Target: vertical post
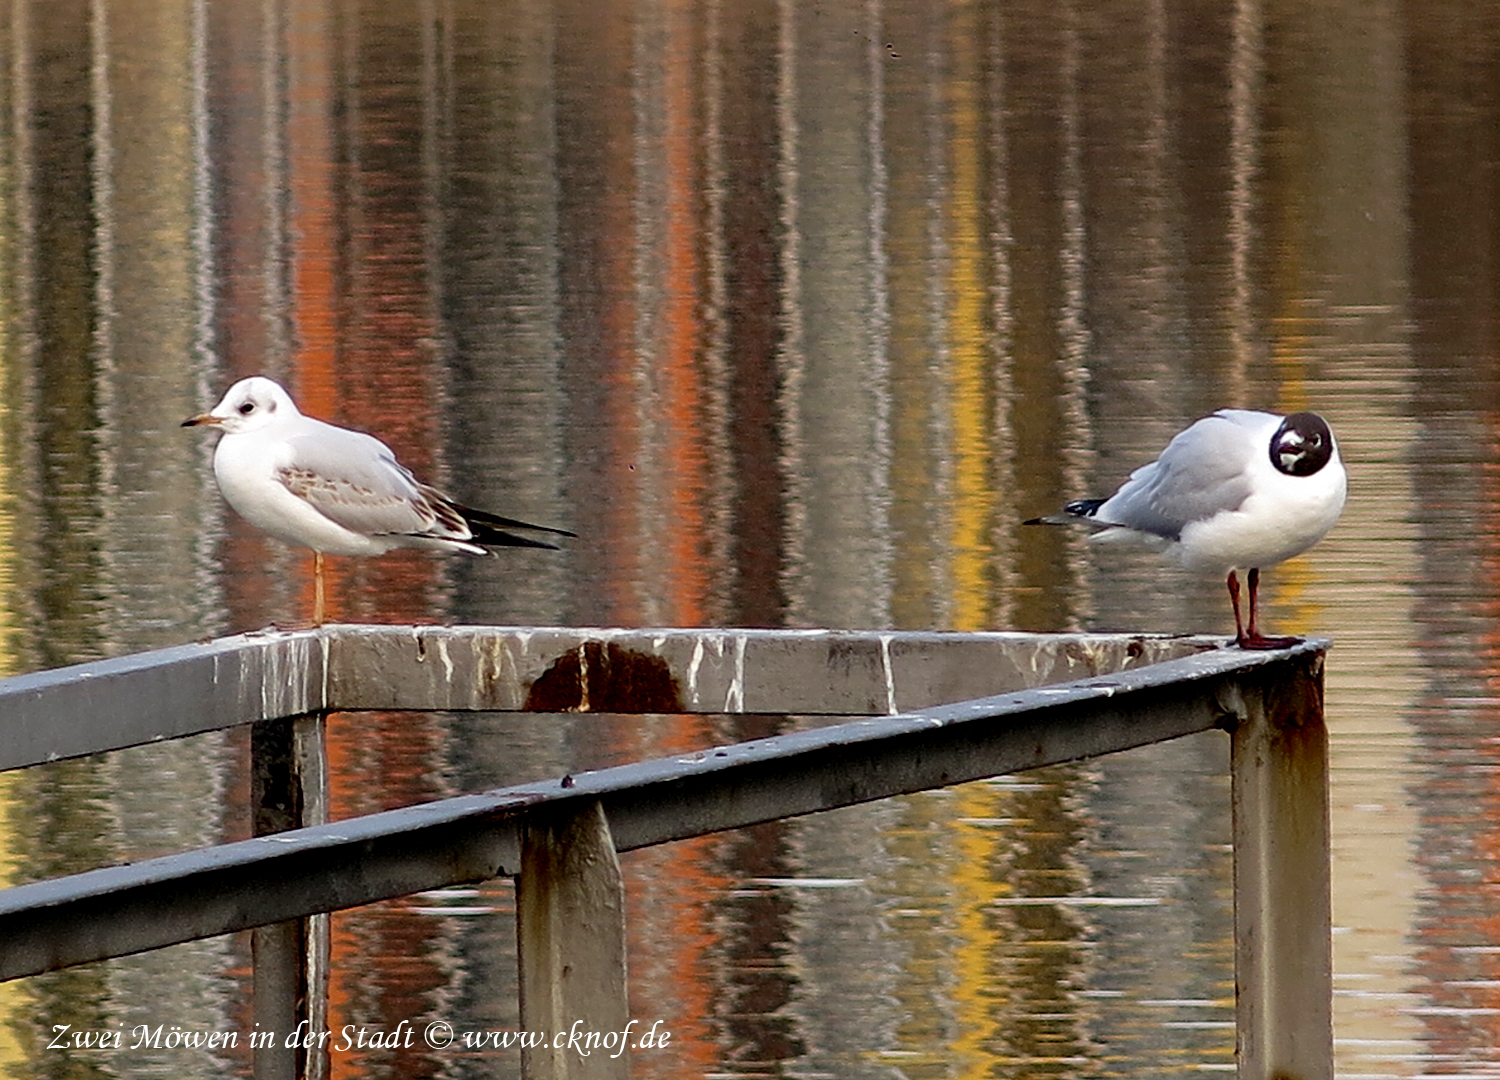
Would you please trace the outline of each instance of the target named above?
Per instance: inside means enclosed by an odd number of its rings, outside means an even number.
[[[623,884],[612,837],[601,804],[592,802],[576,814],[532,825],[525,830],[517,888],[521,1029],[548,1033],[546,1046],[523,1049],[522,1074],[525,1080],[628,1080],[629,1054],[623,1043],[629,1016],[625,966],[626,956]],[[552,1035],[565,1032],[564,1045],[573,1034],[602,1041],[585,1056],[579,1052],[579,1044],[554,1046]],[[616,1042],[605,1045],[601,1039],[612,1034]]]
[[[1240,1080],[1333,1080],[1329,793],[1327,736],[1323,712],[1323,655],[1320,651],[1274,667],[1276,682],[1246,688],[1232,742],[1238,1073]]]
[[[326,914],[256,928],[252,933],[254,979],[252,1013],[258,1040],[252,1055],[254,1080],[322,1080],[329,1075],[327,1045],[316,1037],[327,1029],[326,1000],[329,934]],[[326,758],[324,742],[325,714],[319,713],[301,717],[261,721],[253,725],[251,739],[252,789],[252,829],[257,837],[326,821]]]
[[[296,718],[294,722],[294,752],[302,788],[302,826],[326,824],[329,819],[326,733],[328,714],[321,712]],[[302,1013],[309,1032],[321,1035],[329,1031],[328,1000],[331,954],[331,914],[323,912],[301,919],[303,944]],[[327,1080],[332,1069],[327,1041],[320,1041],[303,1053],[301,1080]]]

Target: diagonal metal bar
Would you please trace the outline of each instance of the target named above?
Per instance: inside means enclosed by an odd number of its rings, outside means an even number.
[[[0,978],[9,978],[435,888],[517,873],[521,833],[532,814],[571,812],[585,800],[599,800],[620,851],[1124,749],[1239,722],[1246,701],[1294,674],[1320,669],[1326,642],[1312,640],[1289,649],[1263,653],[1217,650],[1114,674],[850,723],[472,795],[0,891]]]

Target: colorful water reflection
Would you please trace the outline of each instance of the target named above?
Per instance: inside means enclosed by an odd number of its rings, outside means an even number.
[[[1319,409],[1332,417],[1351,470],[1351,507],[1324,546],[1268,577],[1274,625],[1336,638],[1327,678],[1333,735],[1338,1066],[1341,1075],[1471,1075],[1494,1067],[1493,770],[1495,367],[1496,18],[1487,5],[1452,0],[1410,19],[1395,5],[884,4],[269,3],[17,0],[0,20],[0,671],[22,671],[308,617],[311,564],[224,512],[202,447],[176,428],[241,374],[283,377],[309,413],[375,432],[463,501],[578,530],[568,550],[445,562],[411,552],[332,563],[331,611],[339,620],[1226,631],[1222,584],[1179,578],[1149,559],[1104,562],[1079,541],[1017,524],[1073,495],[1108,490],[1189,420],[1222,404]],[[1230,1069],[1233,1049],[1225,747],[1209,738],[628,855],[633,1011],[669,1022],[674,1044],[636,1067],[649,1076],[1145,1076]],[[16,881],[211,843],[246,831],[245,739],[237,732],[0,777],[0,862]],[[336,816],[767,733],[798,719],[353,715],[330,728]],[[46,1051],[52,1023],[247,1030],[245,941],[199,943],[0,987],[0,1059],[16,1075],[216,1075],[248,1069],[248,1055]],[[438,1017],[479,1032],[516,1024],[511,886],[497,881],[335,916],[333,1017],[376,1027]],[[336,1054],[340,1077],[515,1075],[514,1051]]]

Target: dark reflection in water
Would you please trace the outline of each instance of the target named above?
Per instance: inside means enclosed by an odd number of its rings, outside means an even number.
[[[446,561],[411,552],[331,564],[334,617],[384,621],[1227,631],[1222,588],[1017,524],[1071,496],[1108,491],[1191,419],[1223,404],[1328,413],[1352,472],[1346,519],[1318,550],[1268,576],[1269,623],[1331,634],[1338,1066],[1341,1075],[1470,1075],[1494,1067],[1499,943],[1493,907],[1497,408],[1495,244],[1500,18],[1484,3],[1268,5],[706,3],[148,3],[18,0],[0,13],[0,610],[5,672],[34,669],[308,617],[311,563],[226,514],[210,482],[209,451],[176,424],[255,370],[285,379],[309,413],[372,431],[460,500],[579,531],[568,550]],[[1234,1049],[1229,834],[1221,736],[629,854],[632,1014],[672,1031],[671,1047],[639,1054],[638,1075],[1142,1077],[1230,1069]],[[207,844],[246,831],[245,738],[236,732],[0,777],[0,860],[17,882]],[[804,722],[770,717],[369,716],[338,717],[330,734],[337,816],[773,733]],[[380,904],[334,918],[333,1021],[376,1028],[440,1019],[477,1033],[517,1024],[512,886],[503,881]],[[45,1051],[51,1024],[249,1031],[247,942],[235,937],[15,983],[0,994],[0,1061],[16,1076],[246,1073],[249,1053]],[[340,1054],[340,1077],[515,1076],[519,1056],[492,1047]]]

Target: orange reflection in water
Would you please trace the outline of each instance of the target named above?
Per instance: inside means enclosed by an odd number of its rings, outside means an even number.
[[[1483,679],[1484,697],[1472,708],[1457,707],[1457,702],[1437,701],[1422,715],[1436,766],[1427,770],[1417,794],[1423,807],[1424,826],[1417,861],[1427,876],[1430,895],[1441,906],[1441,918],[1429,912],[1415,927],[1414,973],[1421,977],[1427,1006],[1420,1011],[1425,1052],[1440,1061],[1491,1058],[1500,1042],[1500,916],[1492,902],[1500,884],[1500,742],[1494,734],[1500,727],[1500,593],[1500,541],[1492,524],[1478,534],[1479,569],[1487,586],[1477,600],[1484,621],[1473,671]],[[1500,500],[1500,415],[1487,415],[1490,443],[1480,475],[1480,506],[1492,509]]]
[[[445,920],[425,916],[411,910],[422,905],[420,897],[409,897],[335,914],[332,919],[328,1028],[337,1033],[350,1026],[390,1032],[404,1021],[413,1025],[423,1018],[440,1018],[441,992],[453,979],[451,928]],[[449,750],[447,733],[437,716],[411,713],[344,713],[331,716],[328,723],[329,811],[332,821],[431,800],[450,794],[441,780]],[[333,1053],[332,1076],[368,1076],[372,1057],[388,1060],[395,1076],[418,1078],[433,1075],[440,1063],[427,1059],[425,1046],[417,1040],[415,1050]]]

